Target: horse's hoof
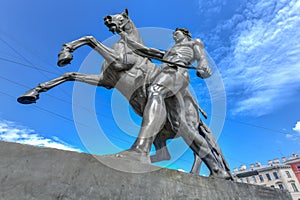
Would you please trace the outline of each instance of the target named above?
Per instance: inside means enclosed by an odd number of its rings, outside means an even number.
[[[220,170],[216,173],[213,173],[209,175],[209,177],[213,177],[227,180],[233,180],[233,177],[228,173],[231,173],[224,170]]]
[[[68,51],[67,50],[63,50],[59,53],[58,58],[58,60],[57,65],[61,67],[66,65],[70,64],[72,59],[73,59],[73,55]]]
[[[28,91],[18,98],[17,101],[22,104],[29,104],[36,103],[36,102],[39,98],[39,93],[34,89],[32,89]]]

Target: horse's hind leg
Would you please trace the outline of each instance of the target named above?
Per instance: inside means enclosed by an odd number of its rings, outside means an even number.
[[[214,156],[220,165],[221,166],[227,171],[230,172],[230,169],[228,164],[224,157],[224,156],[216,140],[208,126],[203,122],[200,119],[199,128],[198,128],[200,135],[201,135],[208,141],[208,145],[209,145],[211,150],[214,155]]]
[[[200,170],[200,159],[206,164],[210,171],[212,176],[216,176],[221,178],[230,179],[230,175],[224,167],[224,166],[220,164],[214,155],[212,151],[211,147],[204,134],[200,134],[198,127],[199,127],[200,120],[197,108],[193,104],[187,97],[185,100],[185,111],[186,109],[185,117],[180,127],[180,131],[181,135],[185,141],[191,148],[200,158],[196,157],[193,167],[192,172],[196,172]]]
[[[54,87],[67,81],[78,81],[87,83],[92,85],[101,86],[102,84],[102,75],[91,75],[74,72],[68,72],[61,76],[50,81],[39,84],[34,88],[29,90],[17,99],[18,102],[24,104],[28,104],[35,103],[39,98],[39,93],[48,91],[49,90]]]
[[[202,160],[206,165],[210,171],[211,175],[211,176],[215,176],[221,178],[227,179],[231,179],[231,177],[229,173],[221,166],[219,164],[208,145],[206,140],[196,131],[195,132],[188,127],[183,123],[181,126],[182,127],[180,132],[185,133],[181,135],[185,141],[191,148]]]
[[[194,162],[192,168],[190,172],[192,174],[199,175],[201,167],[202,161],[202,160],[195,152],[194,154]]]

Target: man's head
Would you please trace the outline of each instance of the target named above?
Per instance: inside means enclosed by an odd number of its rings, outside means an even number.
[[[182,40],[182,37],[187,38],[189,40],[191,40],[191,36],[192,38],[191,34],[188,29],[184,28],[176,28],[174,32],[173,33],[174,40],[177,42],[178,40]]]

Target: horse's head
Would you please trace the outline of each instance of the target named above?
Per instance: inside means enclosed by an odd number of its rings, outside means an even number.
[[[125,11],[121,13],[113,15],[107,15],[104,19],[104,21],[105,25],[110,29],[108,30],[114,33],[116,32],[118,33],[122,31],[124,31],[129,28],[130,28],[129,25],[130,20],[128,16],[128,11],[126,8]]]

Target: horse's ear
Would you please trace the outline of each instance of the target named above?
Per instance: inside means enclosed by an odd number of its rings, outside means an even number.
[[[128,9],[126,7],[125,12],[128,17]]]

